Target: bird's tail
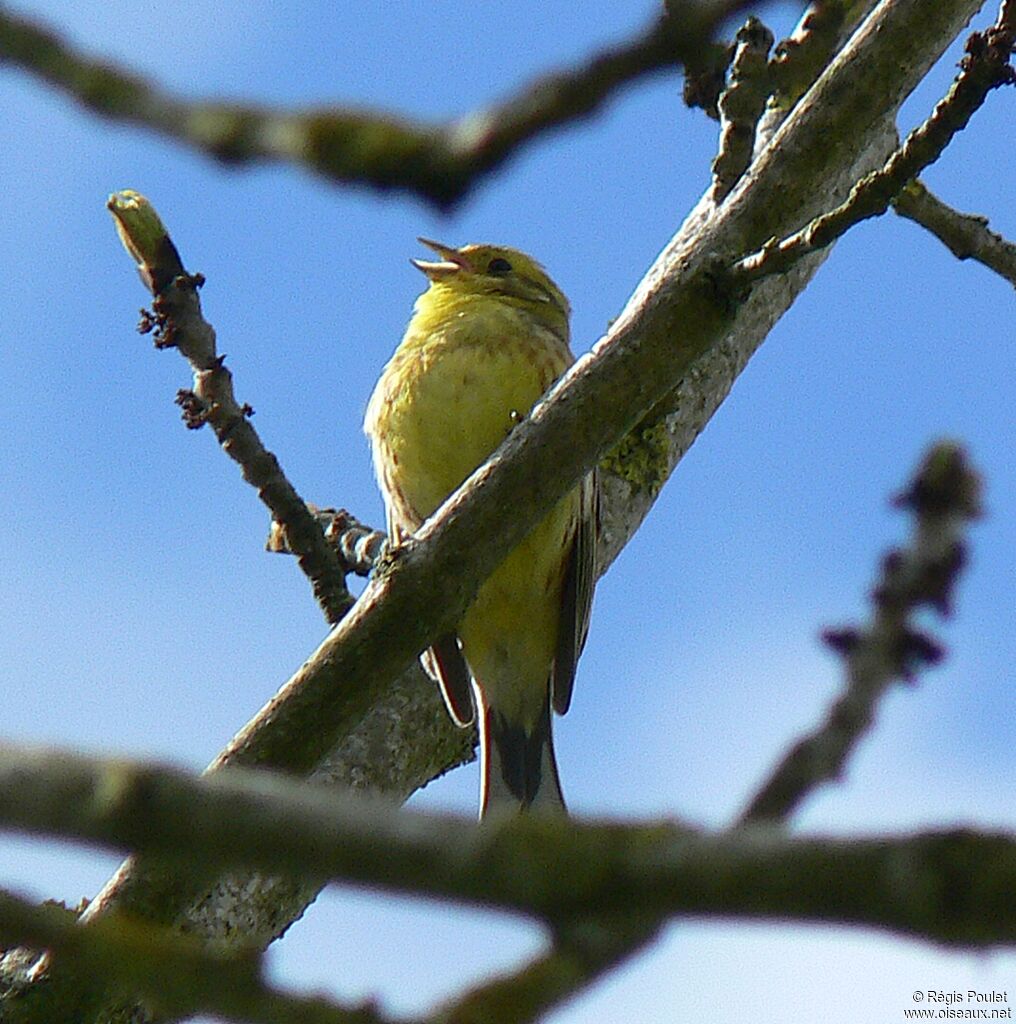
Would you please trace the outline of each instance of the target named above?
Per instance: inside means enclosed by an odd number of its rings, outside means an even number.
[[[485,818],[490,812],[537,810],[565,811],[552,743],[549,692],[541,713],[531,730],[510,720],[480,699],[479,721],[481,748],[481,784],[480,817]]]

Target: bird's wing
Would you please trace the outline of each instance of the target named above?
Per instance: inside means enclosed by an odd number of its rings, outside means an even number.
[[[450,715],[457,725],[464,727],[470,725],[475,717],[471,684],[471,674],[460,648],[456,634],[450,633],[441,637],[429,648],[421,654],[420,662],[427,674],[438,684]],[[389,541],[394,545],[401,544],[411,531],[395,518],[389,501],[387,518]]]
[[[585,643],[589,626],[593,591],[595,582],[599,491],[598,474],[595,470],[584,478],[580,486],[580,515],[565,570],[558,634],[558,644],[551,676],[551,693],[554,710],[563,715],[570,705],[577,663]]]

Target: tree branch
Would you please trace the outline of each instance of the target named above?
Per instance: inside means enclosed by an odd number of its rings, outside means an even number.
[[[308,504],[308,508],[322,530],[326,540],[335,549],[341,560],[343,571],[366,577],[370,574],[376,561],[382,554],[387,537],[385,533],[362,523],[345,509],[321,508]],[[266,550],[274,553],[293,554],[284,525],[273,521],[266,544]]]
[[[921,181],[913,180],[893,199],[893,207],[896,213],[921,225],[937,237],[959,260],[974,259],[995,272],[1016,287],[1016,244],[989,229],[987,217],[961,213],[949,206],[927,189]]]
[[[825,248],[849,229],[862,221],[885,213],[892,201],[905,185],[939,157],[956,134],[964,128],[992,89],[1016,83],[1016,72],[1010,63],[1016,32],[1016,2],[1006,0],[1002,5],[997,23],[984,33],[975,33],[969,38],[960,72],[949,91],[922,125],[913,131],[879,171],[869,174],[856,185],[847,200],[834,209],[814,219],[803,229],[779,242],[773,238],[759,251],[738,261],[731,274],[734,289],[744,288],[764,277],[783,272],[804,256]]]
[[[230,164],[278,161],[305,166],[333,182],[366,184],[382,190],[397,189],[415,194],[441,207],[451,207],[522,147],[552,129],[594,113],[624,86],[661,69],[676,67],[697,54],[723,19],[751,5],[751,0],[669,0],[666,16],[656,19],[639,37],[604,51],[575,68],[538,78],[501,105],[472,113],[444,125],[415,123],[395,115],[330,108],[290,112],[249,105],[189,101],[172,95],[132,72],[77,53],[54,32],[0,10],[0,61],[13,64],[63,90],[88,109],[104,117],[145,126]]]
[[[869,0],[813,0],[792,34],[777,44],[770,63],[770,73],[775,90],[773,99],[775,108],[785,110],[791,108],[817,79],[846,38],[875,5]]]
[[[730,68],[729,83],[719,96],[717,104],[721,123],[720,146],[712,165],[713,184],[712,201],[721,203],[749,166],[753,155],[757,126],[772,88],[768,59],[769,51],[773,44],[773,34],[757,18],[750,18],[735,36],[736,47]]]
[[[812,791],[823,783],[840,777],[856,744],[872,726],[878,703],[895,680],[912,682],[917,668],[938,662],[942,656],[942,646],[912,623],[912,616],[926,605],[944,615],[949,614],[953,587],[966,559],[964,527],[979,514],[980,479],[967,463],[963,450],[943,441],[930,450],[908,488],[894,503],[915,513],[915,532],[909,548],[892,550],[882,561],[882,575],[872,592],[875,613],[865,627],[825,631],[824,640],[843,656],[847,672],[847,686],[820,727],[791,748],[739,818],[739,825],[786,820]]]
[[[321,997],[294,997],[277,991],[264,983],[262,956],[253,950],[221,954],[190,937],[119,918],[107,918],[81,927],[74,913],[53,904],[39,906],[0,890],[0,940],[50,951],[58,962],[72,963],[77,972],[101,977],[122,999],[134,1001],[140,997],[163,1018],[178,1019],[207,1011],[224,1020],[268,1024],[290,1021],[305,1024],[384,1024],[384,1019],[372,1006],[343,1006]]]
[[[521,1024],[542,1019],[549,1011],[592,984],[617,964],[633,956],[656,938],[665,920],[657,914],[646,916],[614,916],[607,922],[589,920],[555,930],[550,947],[517,970],[494,978],[477,986],[437,1009],[428,1019],[436,1024],[465,1024],[475,1022],[486,1024]]]
[[[153,313],[143,311],[140,332],[154,332],[156,348],[175,348],[190,362],[194,375],[193,390],[178,392],[177,403],[183,408],[184,421],[191,430],[210,424],[223,451],[240,466],[244,479],[255,488],[275,520],[283,525],[290,544],[330,624],[336,623],[353,604],[335,549],[327,543],[319,525],[285,475],[275,456],[266,449],[249,419],[254,410],[235,401],[230,371],[216,351],[216,332],[203,317],[198,292],[205,278],[187,273],[169,235],[150,202],[134,191],[112,194],[107,203],[124,246],[136,262],[142,281],[154,296]]]
[[[585,823],[549,815],[510,816],[479,827],[471,819],[399,810],[389,802],[345,795],[278,777],[236,770],[202,778],[181,771],[64,753],[48,753],[7,747],[0,762],[0,810],[7,825],[221,867],[233,865],[439,898],[523,914],[548,925],[574,947],[580,930],[596,924],[608,930],[615,919],[703,916],[749,920],[788,920],[859,924],[971,949],[1016,944],[1016,836],[969,829],[856,839],[798,838],[765,827],[711,833],[668,822],[625,824]]]

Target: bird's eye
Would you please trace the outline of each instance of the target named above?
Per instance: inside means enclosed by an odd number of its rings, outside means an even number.
[[[488,273],[498,276],[504,276],[511,272],[512,266],[506,259],[498,257],[491,260],[488,265],[487,269]]]

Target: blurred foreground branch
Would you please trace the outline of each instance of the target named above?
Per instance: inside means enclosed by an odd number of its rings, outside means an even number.
[[[967,463],[963,450],[949,442],[940,442],[927,453],[912,481],[894,503],[914,513],[915,523],[913,538],[907,547],[894,549],[883,558],[881,578],[872,591],[874,610],[871,621],[862,627],[825,631],[824,640],[843,656],[847,673],[847,686],[818,730],[796,743],[742,813],[740,824],[785,820],[817,786],[840,777],[855,746],[873,724],[878,704],[894,681],[912,682],[918,668],[937,663],[943,655],[941,644],[915,625],[912,617],[927,606],[944,616],[950,614],[953,588],[966,560],[965,527],[980,514],[980,479]]]
[[[228,953],[213,950],[192,937],[120,918],[107,918],[82,927],[72,912],[52,904],[38,906],[14,895],[0,892],[0,940],[39,950],[48,950],[59,960],[72,962],[76,970],[104,978],[110,991],[126,1001],[141,1000],[162,1019],[179,1019],[207,1011],[224,1020],[269,1024],[383,1024],[383,1018],[370,1006],[342,1006],[321,997],[299,997],[281,993],[264,983],[262,956],[254,949]]]
[[[657,18],[641,35],[600,53],[572,69],[539,77],[498,106],[468,114],[447,124],[419,124],[395,115],[328,107],[303,111],[276,110],[252,104],[191,101],[174,96],[133,72],[78,53],[55,32],[0,9],[0,63],[11,63],[59,88],[92,111],[107,118],[145,126],[233,165],[275,160],[305,166],[334,182],[355,183],[410,192],[441,207],[450,207],[522,147],[549,130],[592,114],[626,85],[642,77],[696,59],[722,20],[751,5],[753,0],[669,0],[666,15]]]
[[[7,827],[101,843],[104,847],[201,862],[206,867],[255,867],[311,879],[337,881],[523,913],[564,934],[595,923],[609,932],[612,920],[696,915],[759,920],[822,921],[866,925],[969,949],[1016,944],[1016,837],[967,829],[867,838],[792,837],[769,828],[708,832],[669,822],[623,824],[584,822],[536,813],[503,818],[482,827],[460,816],[424,814],[395,808],[389,801],[344,795],[278,777],[235,770],[202,779],[178,770],[6,746],[0,757],[0,818]]]

